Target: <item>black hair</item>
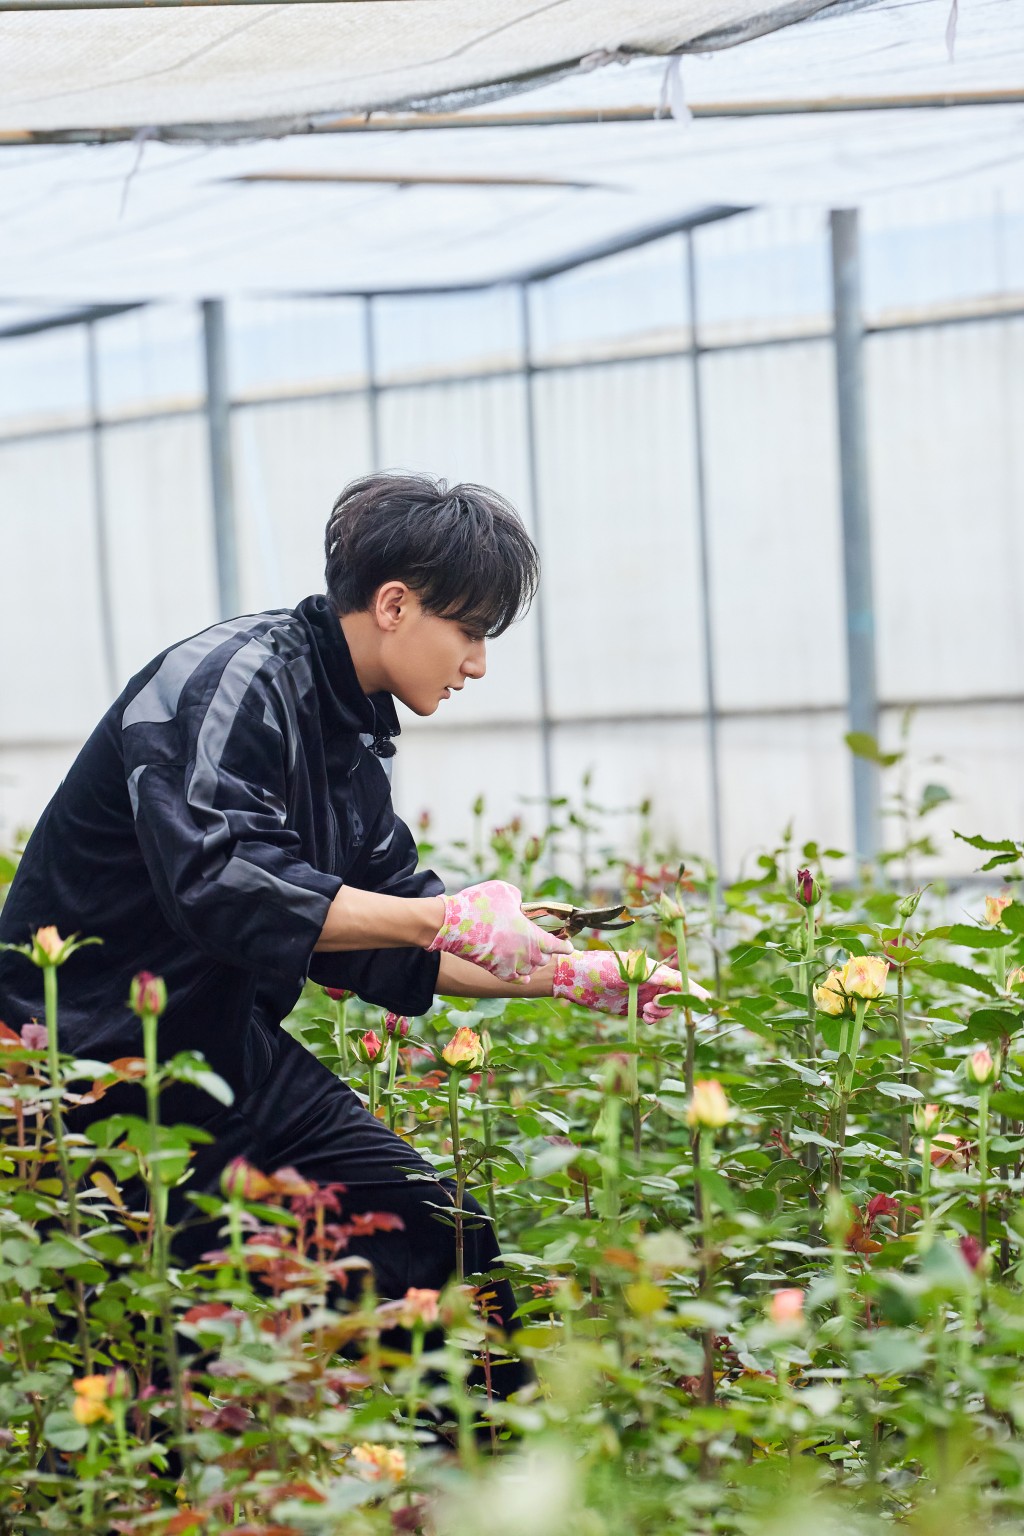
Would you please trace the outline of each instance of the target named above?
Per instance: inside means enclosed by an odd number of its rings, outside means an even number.
[[[405,581],[429,613],[459,621],[474,633],[489,637],[500,635],[529,607],[539,582],[539,555],[514,507],[495,491],[473,484],[448,485],[425,474],[385,472],[364,476],[345,487],[334,504],[325,535],[327,594],[339,615],[365,610],[381,585],[390,580]]]

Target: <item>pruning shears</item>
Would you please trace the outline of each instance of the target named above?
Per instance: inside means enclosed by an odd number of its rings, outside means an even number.
[[[632,925],[634,921],[633,915],[626,915],[629,909],[623,904],[593,909],[579,908],[570,903],[538,900],[524,903],[522,909],[525,916],[548,932],[560,938],[571,938],[577,936],[583,929],[618,930]]]

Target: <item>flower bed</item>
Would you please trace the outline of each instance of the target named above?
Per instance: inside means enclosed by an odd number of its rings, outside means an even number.
[[[148,1049],[111,1066],[58,1059],[53,1029],[66,946],[50,929],[37,934],[31,956],[47,972],[49,1020],[2,1032],[0,1263],[0,1531],[436,1533],[617,1536],[635,1532],[876,1531],[907,1522],[917,1531],[1017,1530],[1024,1493],[1020,1196],[1024,1166],[1024,905],[1006,896],[973,899],[959,922],[944,922],[935,892],[831,885],[829,859],[812,846],[763,857],[757,876],[726,889],[646,855],[655,872],[606,867],[590,900],[624,890],[647,911],[624,936],[649,961],[672,956],[713,995],[687,993],[668,1019],[645,1025],[635,1007],[645,962],[630,960],[635,1010],[621,1023],[564,1002],[453,1003],[407,1022],[309,987],[289,1027],[497,1223],[521,1311],[514,1349],[534,1368],[537,1383],[506,1404],[487,1395],[501,1342],[487,1321],[487,1277],[457,1276],[448,1290],[376,1301],[348,1244],[372,1217],[347,1218],[343,1188],[317,1188],[290,1171],[233,1164],[205,1208],[221,1222],[222,1241],[194,1271],[174,1268],[166,1193],[186,1175],[194,1132],[160,1124],[160,1090],[175,1076],[224,1092],[196,1057],[158,1065],[153,1039],[164,997],[153,978],[140,977],[133,994]],[[553,897],[571,895],[563,881],[541,881],[543,849],[514,826],[473,852],[474,866]],[[121,1080],[146,1087],[147,1116],[117,1116],[75,1135],[65,1117]],[[977,841],[982,855],[1015,879],[1022,846]],[[462,1237],[461,1200],[448,1218]]]

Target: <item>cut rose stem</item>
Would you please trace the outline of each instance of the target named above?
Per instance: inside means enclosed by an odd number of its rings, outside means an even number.
[[[51,1092],[51,1120],[68,1216],[68,1223],[72,1238],[77,1243],[81,1235],[75,1184],[65,1141],[61,1100],[62,1084],[58,1037],[58,985],[56,964],[45,964],[43,968],[45,1013],[47,1032],[47,1053]],[[77,1328],[80,1348],[86,1374],[90,1374],[92,1357],[85,1303],[84,1286],[80,1278],[73,1281]]]

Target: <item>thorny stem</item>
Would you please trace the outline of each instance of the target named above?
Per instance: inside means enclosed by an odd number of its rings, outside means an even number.
[[[173,1394],[175,1425],[182,1458],[185,1463],[187,1483],[191,1491],[192,1475],[191,1462],[185,1453],[186,1419],[181,1371],[169,1294],[167,1227],[166,1223],[168,1188],[159,1166],[160,1152],[159,1088],[160,1082],[157,1047],[158,1015],[148,1011],[141,1014],[146,1072],[144,1083],[150,1136],[147,1163],[153,1219],[153,1268],[160,1287],[160,1311],[167,1367]]]
[[[910,1043],[905,1020],[905,970],[902,964],[896,966],[897,974],[897,1025],[900,1041],[902,1061],[902,1081],[908,1088],[911,1084],[912,1069]],[[904,1191],[909,1191],[910,1136],[910,1123],[908,1113],[901,1114],[900,1127],[901,1165],[901,1186]],[[907,1219],[905,1203],[901,1201],[897,1232],[901,1235],[905,1232]]]
[[[58,1037],[58,992],[57,971],[55,965],[45,965],[43,969],[45,1010],[47,1033],[47,1054],[51,1093],[50,1109],[54,1141],[60,1167],[62,1185],[68,1212],[68,1222],[72,1238],[76,1241],[81,1237],[76,1190],[65,1140],[61,1099],[62,1083]],[[79,1344],[86,1373],[90,1372],[92,1356],[82,1280],[74,1280],[73,1288]]]
[[[627,1038],[630,1051],[629,1090],[632,1124],[633,1148],[635,1154],[639,1155],[641,1147],[641,1134],[642,1130],[639,1085],[638,1046],[638,1003],[639,983],[628,982]]]
[[[458,1105],[460,1081],[460,1073],[452,1071],[449,1077],[449,1117],[456,1177],[456,1208],[454,1212],[456,1259],[456,1277],[460,1284],[464,1279],[465,1263],[463,1217],[463,1201],[465,1190],[464,1166],[459,1128],[459,1110]]]
[[[979,1084],[979,1130],[978,1151],[979,1185],[980,1241],[983,1256],[988,1250],[988,1145],[989,1123],[989,1084]]]
[[[347,1031],[347,1013],[348,1001],[347,997],[335,1000],[336,1017],[335,1028],[335,1035],[342,1072],[347,1076],[350,1064]]]

